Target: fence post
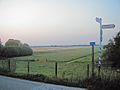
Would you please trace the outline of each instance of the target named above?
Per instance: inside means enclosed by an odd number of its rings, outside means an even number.
[[[28,59],[28,75],[30,70],[30,68],[29,70],[30,66],[30,61]]]
[[[102,67],[98,66],[98,77],[100,77],[100,72],[101,68]]]
[[[8,59],[8,64],[9,72],[11,72],[10,63],[10,59]]]
[[[94,78],[94,46],[92,44],[92,75]]]
[[[55,75],[57,78],[57,62],[55,62]]]
[[[87,64],[87,78],[89,78],[89,64]]]

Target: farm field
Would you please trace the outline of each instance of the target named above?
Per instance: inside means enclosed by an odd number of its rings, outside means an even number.
[[[75,47],[67,48],[41,48],[33,49],[34,51],[33,55],[31,56],[20,57],[14,58],[13,59],[17,60],[16,67],[16,71],[14,72],[22,74],[27,74],[28,72],[28,61],[30,61],[29,68],[29,73],[32,74],[42,74],[46,75],[50,77],[54,77],[55,75],[55,62],[57,62],[58,66],[58,77],[62,78],[66,78],[77,79],[81,77],[84,78],[87,76],[87,64],[90,64],[90,68],[91,66],[91,47],[85,46],[80,46],[82,47],[73,48]],[[95,60],[97,60],[98,56],[98,49],[99,48],[95,47]],[[90,69],[91,71],[91,68]]]
[[[61,62],[67,62],[73,59],[79,58],[77,59],[81,58],[91,55],[91,47],[85,46],[80,46],[82,47],[73,48],[75,47],[67,48],[59,48],[61,47],[57,48],[56,47],[54,48],[41,48],[33,49],[34,52],[32,56],[26,56],[14,58],[11,59],[22,60],[34,60],[45,61],[47,60],[49,62],[53,62],[51,61],[56,62],[54,61]],[[97,47],[96,49],[95,47],[95,54],[98,50]]]

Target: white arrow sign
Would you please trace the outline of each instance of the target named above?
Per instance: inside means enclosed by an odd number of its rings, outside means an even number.
[[[101,20],[103,19],[99,18],[96,17],[96,22],[101,23]]]
[[[102,25],[102,29],[107,29],[114,28],[116,26],[113,24],[109,24],[107,25]]]

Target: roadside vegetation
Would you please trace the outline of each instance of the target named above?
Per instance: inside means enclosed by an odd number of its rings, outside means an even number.
[[[112,39],[114,40],[111,39],[108,44],[104,47],[105,49],[104,56],[103,54],[104,60],[105,61],[109,63],[112,63],[112,67],[119,68],[120,70],[120,32],[117,33],[119,34],[115,35],[117,36]]]

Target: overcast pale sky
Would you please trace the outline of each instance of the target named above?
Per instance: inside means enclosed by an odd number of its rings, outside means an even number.
[[[2,41],[2,42],[6,42],[9,38],[17,39],[22,41],[31,45],[55,45],[82,44],[89,44],[90,41],[94,41],[99,44],[99,25],[95,20],[96,17],[101,17],[103,20],[103,24],[110,24],[112,23],[116,25],[115,29],[111,29],[105,30],[102,32],[104,33],[103,38],[104,36],[103,43],[107,43],[109,39],[114,37],[119,30],[120,32],[120,0],[0,0],[0,37]]]

